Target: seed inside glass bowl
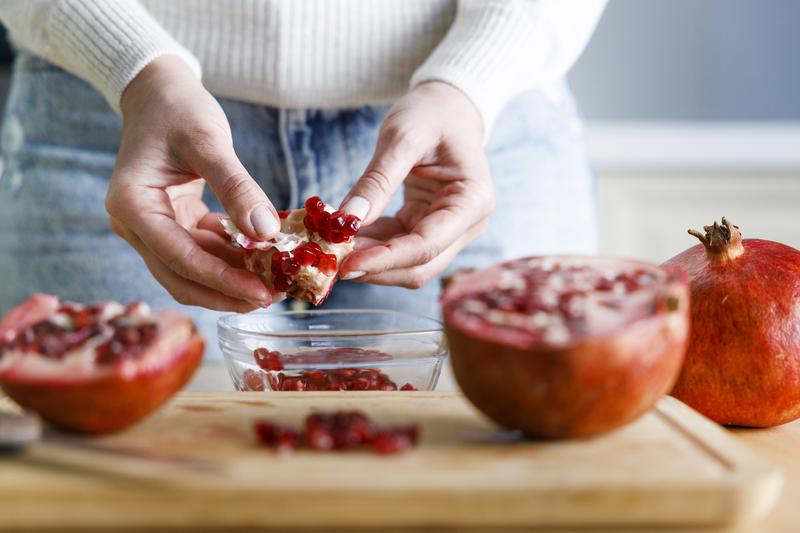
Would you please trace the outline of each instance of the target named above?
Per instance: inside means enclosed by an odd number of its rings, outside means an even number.
[[[290,360],[292,364],[322,364],[331,362],[356,364],[362,362],[370,362],[391,360],[392,356],[378,350],[346,347],[328,348],[307,351],[287,357],[278,351],[262,347],[254,349],[253,356],[261,370],[247,369],[243,375],[244,383],[248,391],[264,391],[268,386],[271,391],[397,391],[409,391],[418,390],[412,384],[406,383],[399,387],[389,376],[375,368],[363,368],[347,367],[341,368],[304,370],[297,372],[284,371],[286,361]]]

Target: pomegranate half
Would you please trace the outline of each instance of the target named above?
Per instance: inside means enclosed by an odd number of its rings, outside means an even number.
[[[671,394],[720,424],[759,427],[775,426],[800,418],[800,250],[772,241],[757,239],[742,239],[740,229],[723,218],[722,223],[704,227],[705,232],[688,231],[702,242],[664,263],[682,267],[688,274],[691,285],[691,308],[692,330],[684,367]]]
[[[154,411],[186,384],[200,364],[205,343],[189,318],[170,310],[151,312],[146,305],[138,302],[124,306],[115,302],[87,305],[60,301],[54,296],[38,294],[8,312],[0,322],[0,386],[7,395],[21,406],[36,412],[49,422],[65,428],[88,433],[103,433],[125,428]]]
[[[671,388],[679,372],[688,338],[688,287],[681,275],[641,261],[586,257],[525,257],[455,277],[446,287],[441,302],[454,373],[463,392],[481,411],[502,425],[535,436],[556,438],[587,436],[616,428],[640,416]]]

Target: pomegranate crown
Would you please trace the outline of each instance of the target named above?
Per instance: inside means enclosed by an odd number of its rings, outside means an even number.
[[[689,234],[699,239],[704,246],[707,254],[709,258],[717,260],[732,260],[740,256],[744,251],[742,243],[742,236],[738,226],[734,225],[723,216],[720,224],[715,221],[709,226],[704,226],[704,233],[691,229],[687,230]]]

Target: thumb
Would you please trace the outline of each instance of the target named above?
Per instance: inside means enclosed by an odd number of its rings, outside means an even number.
[[[341,210],[355,215],[362,219],[364,224],[369,224],[381,216],[391,197],[399,187],[421,158],[420,143],[414,141],[410,135],[400,134],[384,129],[379,137],[374,154],[364,173],[360,178],[342,203]]]
[[[271,239],[280,229],[280,220],[274,207],[262,189],[249,174],[237,157],[232,145],[220,144],[213,150],[195,150],[190,161],[194,170],[206,180],[237,227],[249,237],[259,239]]]

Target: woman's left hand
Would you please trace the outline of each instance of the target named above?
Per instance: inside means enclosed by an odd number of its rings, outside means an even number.
[[[458,252],[481,235],[488,225],[488,218],[496,203],[489,170],[483,147],[484,129],[481,116],[470,100],[456,88],[441,82],[427,82],[414,88],[390,109],[381,127],[375,153],[365,172],[342,204],[342,209],[363,218],[364,226],[358,235],[356,249],[343,264],[340,274],[343,278],[383,285],[419,288],[446,268]],[[404,187],[404,204],[393,217],[381,216],[392,195],[402,183]]]

